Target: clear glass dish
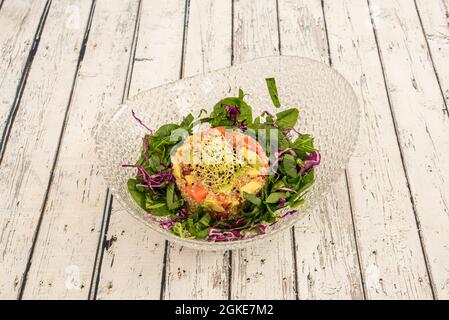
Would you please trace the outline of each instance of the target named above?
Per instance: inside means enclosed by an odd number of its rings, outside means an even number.
[[[102,117],[95,135],[96,149],[99,170],[117,201],[135,218],[168,239],[181,245],[201,250],[216,250],[235,249],[250,245],[254,245],[292,226],[296,221],[310,212],[315,206],[324,201],[331,186],[343,172],[357,142],[360,124],[360,110],[355,93],[350,85],[339,73],[322,63],[305,58],[288,56],[280,56],[257,59],[249,62],[171,83],[140,93],[116,108],[112,107]],[[211,242],[196,240],[183,239],[162,228],[159,224],[160,218],[149,215],[134,202],[127,189],[127,179],[134,176],[136,171],[122,168],[122,164],[135,162],[140,154],[141,143],[145,130],[137,124],[131,113],[131,109],[150,127],[156,129],[164,124],[172,122],[179,123],[186,114],[191,113],[196,117],[202,108],[210,111],[216,102],[228,95],[236,95],[241,87],[248,95],[245,100],[253,107],[255,116],[266,110],[275,112],[266,85],[265,79],[275,77],[282,106],[280,110],[292,107],[300,108],[300,118],[296,129],[303,133],[314,134],[316,147],[320,150],[322,162],[316,170],[316,182],[306,196],[305,203],[298,208],[298,213],[284,217],[278,223],[267,229],[267,233],[250,239],[225,242]]]

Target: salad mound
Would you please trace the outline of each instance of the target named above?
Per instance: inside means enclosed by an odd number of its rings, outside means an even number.
[[[267,111],[253,119],[252,108],[245,100],[245,93],[240,88],[238,96],[225,98],[215,104],[210,115],[203,109],[196,119],[189,113],[180,124],[165,124],[154,132],[133,113],[134,119],[148,131],[143,140],[140,159],[134,164],[126,164],[122,166],[134,168],[137,172],[134,178],[128,179],[128,190],[137,204],[147,212],[149,219],[157,219],[162,227],[183,238],[217,241],[228,241],[251,238],[264,233],[268,228],[287,215],[297,213],[294,209],[304,202],[304,196],[314,181],[316,168],[321,161],[319,152],[314,148],[312,135],[299,133],[295,128],[299,115],[298,108],[291,108],[273,114]],[[273,105],[277,108],[281,107],[275,80],[271,77],[266,82]]]
[[[238,218],[238,213],[244,201],[243,194],[246,193],[256,195],[264,186],[268,173],[268,158],[259,143],[252,138],[240,132],[232,130],[226,130],[223,126],[202,131],[198,134],[189,136],[184,143],[171,158],[176,185],[186,202],[188,211],[193,213],[200,205],[209,210],[213,218],[217,220],[224,220],[234,217]]]

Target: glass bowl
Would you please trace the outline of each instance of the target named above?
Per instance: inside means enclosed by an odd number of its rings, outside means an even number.
[[[256,244],[290,227],[325,199],[332,185],[343,172],[357,142],[360,124],[360,110],[355,93],[350,85],[339,73],[322,63],[310,59],[290,56],[279,56],[258,59],[198,76],[187,78],[142,92],[115,108],[108,110],[102,117],[95,135],[96,151],[99,169],[116,200],[134,217],[168,239],[181,245],[202,250],[217,250],[234,249]],[[224,97],[237,94],[240,87],[248,94],[245,99],[253,108],[254,116],[266,110],[274,112],[296,106],[300,111],[300,118],[296,129],[303,133],[312,133],[315,138],[315,145],[320,151],[322,158],[321,164],[316,170],[316,181],[305,197],[305,203],[299,207],[296,214],[286,216],[277,223],[267,229],[267,233],[250,239],[221,242],[211,242],[180,238],[159,225],[159,218],[147,213],[134,202],[127,189],[127,180],[135,175],[135,170],[122,168],[121,164],[134,163],[139,158],[142,139],[146,129],[136,123],[132,115],[132,110],[140,117],[147,126],[156,129],[162,125],[170,122],[179,123],[186,114],[191,113],[196,116],[204,109],[211,111],[214,104]],[[275,77],[280,100],[282,105],[281,109],[275,109],[273,105],[267,89],[265,79]]]

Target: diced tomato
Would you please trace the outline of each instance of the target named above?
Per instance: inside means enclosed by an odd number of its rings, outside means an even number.
[[[198,203],[202,202],[207,196],[208,194],[208,190],[198,185],[193,185],[195,186],[189,186],[185,188],[185,192],[195,201]]]
[[[225,127],[221,126],[222,127],[216,127],[217,130],[221,132],[220,133],[224,136],[225,136]]]

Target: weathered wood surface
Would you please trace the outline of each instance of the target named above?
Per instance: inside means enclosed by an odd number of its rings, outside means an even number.
[[[131,298],[137,298],[160,299],[165,253],[168,249],[166,241],[143,225],[136,223],[135,219],[122,210],[119,204],[113,203],[112,207],[111,224],[107,234],[108,239],[117,238],[110,248],[105,249],[98,291],[98,299]],[[166,2],[152,1],[143,1],[138,28],[138,38],[130,87],[130,95],[161,84],[179,79],[181,67],[185,6],[183,2],[171,0]],[[152,77],[147,76],[152,73]]]
[[[449,270],[446,265],[449,260],[449,156],[449,118],[429,52],[415,6],[411,1],[394,1],[390,2],[370,1],[372,15],[382,62],[384,67],[386,85],[388,90],[393,114],[404,161],[405,171],[410,187],[419,230],[421,235],[436,298],[449,298]]]
[[[2,5],[0,13],[0,24],[1,28],[0,37],[0,132],[1,136],[0,145],[0,153],[2,150],[6,133],[5,129],[9,128],[12,122],[13,112],[17,105],[17,101],[19,94],[23,87],[24,80],[29,69],[35,52],[43,23],[48,11],[48,5],[45,1],[37,0],[26,0],[22,1],[8,1]]]
[[[449,115],[448,111],[449,87],[448,0],[361,1],[351,0],[246,0],[94,1],[66,0],[58,1],[4,0],[0,10],[0,130],[3,135],[0,162],[0,246],[0,298],[94,298],[206,299],[210,298],[337,299],[449,299],[449,208]],[[352,85],[362,107],[362,128],[359,145],[345,172],[323,204],[291,230],[258,247],[230,252],[199,252],[173,245],[138,223],[115,203],[94,165],[93,134],[105,108],[116,105],[128,96],[160,84],[259,57],[278,54],[299,55],[332,64]]]
[[[55,32],[43,32],[39,48],[34,59],[14,122],[9,134],[3,158],[0,165],[0,180],[9,182],[0,184],[1,197],[0,202],[0,219],[1,229],[0,242],[2,274],[0,278],[0,297],[11,298],[18,295],[23,284],[23,277],[26,271],[31,248],[32,248],[42,209],[46,200],[46,192],[52,172],[52,168],[58,148],[59,138],[71,92],[73,79],[77,70],[78,60],[89,15],[90,3],[65,0],[54,3],[50,8],[44,30],[48,28]],[[72,10],[77,16],[76,24],[67,24],[67,9]],[[46,75],[43,82],[42,74]]]
[[[343,175],[338,181],[327,198],[323,205],[294,226],[297,275],[298,297],[302,299],[363,299],[363,291],[356,246],[348,192],[345,176]],[[301,1],[281,0],[279,4],[279,19],[281,54],[304,56],[329,64],[331,60],[328,47],[326,24],[321,0],[307,1]]]
[[[102,110],[117,104],[121,101],[126,82],[138,6],[138,1],[103,1],[96,1],[95,9],[83,60],[79,69],[69,110],[67,123],[63,130],[60,149],[54,170],[54,178],[50,188],[31,262],[23,297],[28,298],[88,298],[99,238],[106,195],[106,187],[95,166],[93,135],[102,116]]]
[[[330,51],[334,67],[350,81],[357,95],[362,108],[362,118],[360,143],[348,167],[347,171],[359,253],[367,298],[375,299],[398,298],[432,298],[426,267],[418,234],[406,179],[384,82],[383,75],[370,18],[368,5],[355,0],[326,1],[324,9],[329,33]]]

